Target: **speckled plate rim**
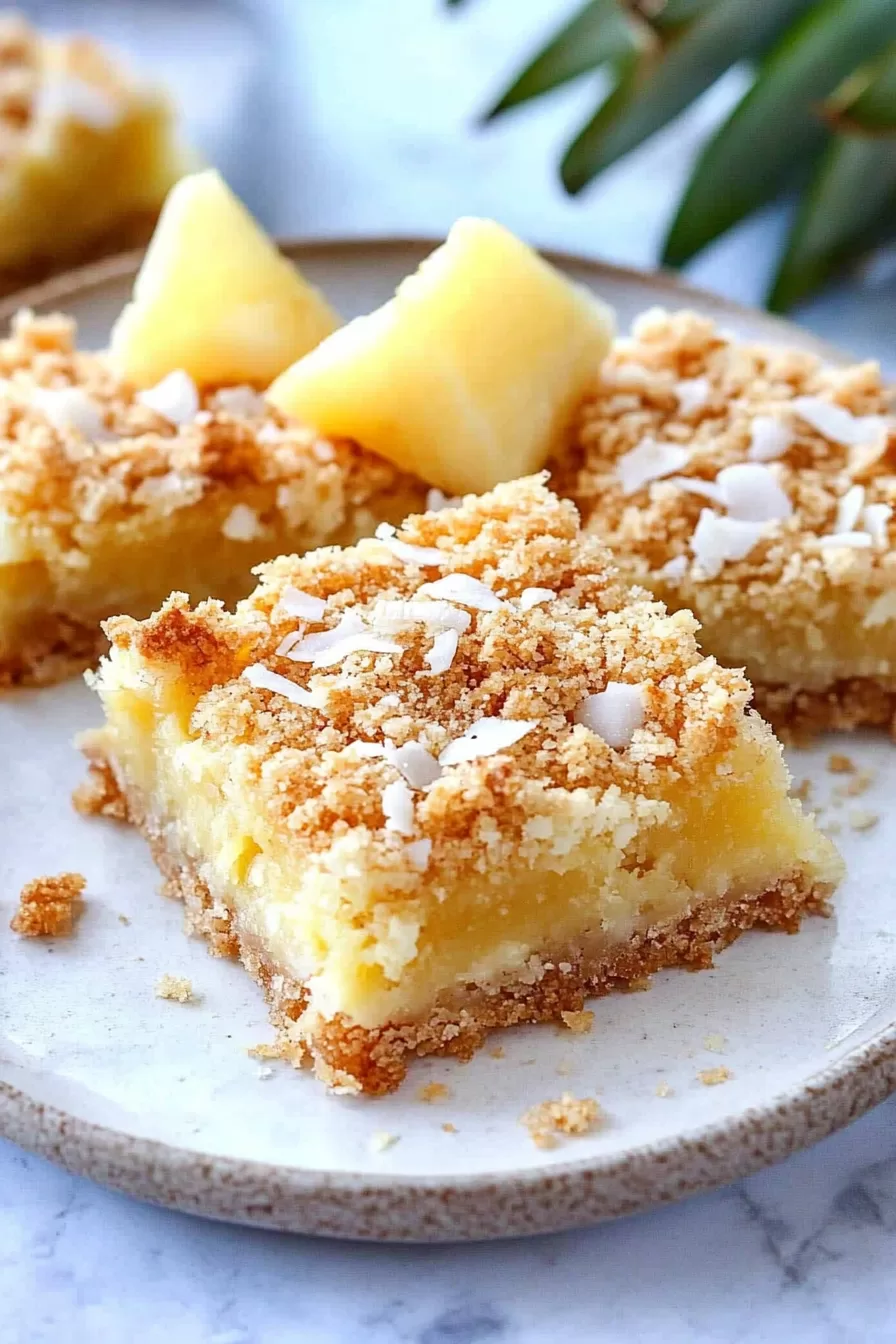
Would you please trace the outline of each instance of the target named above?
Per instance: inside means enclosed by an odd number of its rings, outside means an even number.
[[[591,1224],[690,1196],[754,1172],[826,1137],[896,1092],[896,1021],[809,1079],[760,1106],[679,1136],[605,1157],[597,1156],[490,1177],[486,1174],[436,1177],[329,1173],[207,1154],[122,1132],[67,1113],[12,1085],[0,1082],[0,1135],[73,1172],[148,1202],[221,1220],[323,1236],[418,1242],[486,1239],[548,1232]],[[638,286],[722,318],[746,314],[774,339],[792,338],[795,328],[786,321],[740,305],[663,273],[618,267],[567,252],[547,251],[545,255],[593,276]],[[137,250],[78,268],[0,300],[0,323],[21,307],[60,304],[97,286],[134,277],[143,253]],[[439,239],[391,236],[281,242],[282,249],[296,259],[436,246]],[[844,362],[844,353],[800,329],[800,344],[833,362]]]

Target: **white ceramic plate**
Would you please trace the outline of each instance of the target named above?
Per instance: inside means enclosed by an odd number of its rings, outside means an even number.
[[[638,1209],[732,1179],[810,1143],[856,1116],[896,1087],[896,914],[886,802],[896,788],[896,749],[879,737],[836,743],[877,775],[867,795],[831,809],[850,871],[832,920],[810,920],[798,937],[752,933],[722,955],[712,972],[660,974],[649,993],[607,998],[595,1003],[595,1029],[585,1037],[548,1026],[502,1033],[502,1059],[483,1051],[469,1065],[433,1060],[417,1063],[400,1093],[380,1101],[328,1097],[313,1078],[280,1065],[264,1080],[246,1047],[271,1038],[260,994],[239,966],[215,960],[181,933],[181,908],[158,897],[158,877],[139,839],[121,827],[77,817],[68,798],[83,769],[69,742],[76,731],[97,721],[97,705],[80,682],[0,699],[0,834],[0,1131],[30,1149],[137,1196],[210,1216],[320,1234],[422,1240],[496,1236],[562,1228]],[[348,316],[381,302],[428,249],[417,242],[306,244],[289,250]],[[566,257],[560,264],[617,306],[622,325],[650,304],[700,307],[740,334],[820,348],[806,333],[660,277],[615,270]],[[89,903],[74,939],[47,943],[17,939],[5,931],[19,888],[32,875],[68,869],[85,872]],[[101,344],[131,285],[135,259],[123,258],[57,281],[28,296],[36,308],[63,307],[78,316],[86,343]],[[609,1120],[602,1130],[546,1151],[535,1148],[517,1119],[528,1106],[565,1091],[598,1098]],[[824,803],[843,780],[824,769],[832,741],[791,758],[795,776],[815,779],[815,799]],[[159,1001],[152,988],[163,973],[187,975],[203,998],[194,1006]],[[850,806],[885,814],[876,829],[856,833],[846,823]],[[416,1099],[421,1084],[446,1083],[449,1098],[430,1106]],[[723,1065],[733,1074],[723,1086],[706,1087],[697,1073]],[[387,1151],[374,1152],[370,1138],[383,1131],[399,1137]]]

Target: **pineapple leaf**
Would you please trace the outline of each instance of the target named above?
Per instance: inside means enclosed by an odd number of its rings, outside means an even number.
[[[560,171],[565,188],[573,194],[583,189],[597,174],[645,140],[683,110],[736,61],[760,52],[811,4],[811,0],[717,0],[670,42],[660,62],[650,72],[650,78],[627,82],[628,98],[614,98],[613,116],[608,116],[607,105],[602,106],[570,145]]]
[[[513,107],[540,96],[586,72],[616,59],[631,46],[636,25],[623,11],[618,0],[590,0],[529,64],[482,119],[487,122]]]
[[[787,32],[765,60],[752,87],[703,150],[668,235],[662,256],[665,264],[683,265],[713,240],[782,190],[793,167],[821,149],[828,133],[816,106],[859,64],[876,56],[884,45],[896,39],[896,0],[824,0]]]
[[[849,78],[825,105],[824,112],[829,123],[835,130],[876,132],[896,130],[896,44],[893,44],[877,63],[862,68]]]
[[[804,194],[767,302],[775,311],[784,311],[802,300],[844,266],[887,237],[896,235],[896,136],[845,135],[831,139]]]

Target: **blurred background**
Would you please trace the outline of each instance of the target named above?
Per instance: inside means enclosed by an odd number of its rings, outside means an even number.
[[[86,30],[126,51],[134,65],[166,83],[180,105],[188,135],[202,155],[216,164],[263,222],[277,234],[310,237],[376,234],[441,235],[461,213],[491,214],[539,245],[565,248],[624,264],[654,266],[700,145],[741,97],[752,76],[737,63],[691,102],[683,114],[572,197],[561,186],[559,168],[567,147],[611,86],[608,70],[591,70],[483,127],[480,119],[530,59],[583,5],[559,0],[311,0],[27,0],[18,7],[40,26],[54,31]],[[795,309],[800,321],[856,354],[896,355],[896,254],[883,250],[861,268]],[[795,210],[793,200],[766,205],[706,249],[686,268],[690,279],[746,302],[759,304],[765,298]],[[877,3],[881,53],[887,46],[896,6]],[[853,15],[863,0],[847,0]],[[755,14],[770,7],[755,0]]]

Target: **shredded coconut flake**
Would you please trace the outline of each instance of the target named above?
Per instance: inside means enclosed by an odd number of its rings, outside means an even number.
[[[505,605],[489,586],[474,577],[463,573],[453,573],[435,581],[423,584],[418,591],[420,595],[425,594],[432,597],[458,603],[474,609],[487,611],[496,610]]]
[[[683,491],[703,497],[714,503],[721,505],[723,503],[721,491],[715,482],[707,481],[699,477],[672,476],[666,479],[667,484]]]
[[[277,606],[273,614],[275,618],[297,618],[315,622],[321,620],[326,609],[327,600],[307,593],[291,585],[284,588],[280,596]]]
[[[410,787],[421,790],[432,784],[441,774],[441,765],[421,743],[409,742],[398,748],[387,744],[384,749],[384,754],[389,764],[396,768]]]
[[[728,560],[741,560],[750,552],[766,531],[766,524],[721,517],[710,510],[703,510],[691,539],[691,546],[694,556],[707,578],[715,578]]]
[[[840,405],[817,397],[806,396],[794,398],[792,405],[798,416],[827,439],[847,447],[871,445],[884,433],[887,427],[887,420],[884,416],[873,415],[857,417]]]
[[[435,636],[431,649],[424,656],[424,660],[428,665],[433,675],[438,675],[449,670],[452,665],[457,650],[459,639],[459,635],[457,630],[450,629],[442,631]]]
[[[370,623],[377,633],[386,635],[400,632],[421,623],[430,631],[449,630],[461,633],[469,627],[471,620],[470,614],[445,601],[411,600],[380,600],[375,603]]]
[[[137,401],[175,425],[183,425],[194,420],[200,408],[199,394],[192,378],[183,370],[175,370],[169,374],[156,385],[137,394]]]
[[[819,547],[826,550],[839,548],[848,549],[863,549],[872,547],[872,537],[866,532],[850,531],[841,533],[823,535],[818,538]]]
[[[536,721],[513,720],[496,717],[483,717],[472,724],[461,737],[449,743],[439,755],[439,765],[448,766],[491,756],[509,748],[534,729],[537,725]]]
[[[643,686],[610,681],[604,691],[587,696],[578,707],[575,713],[575,721],[589,729],[615,749],[624,749],[630,745],[635,730],[643,726],[646,710]]]
[[[838,501],[834,532],[838,534],[855,530],[864,506],[865,496],[865,488],[861,485],[852,485]]]
[[[767,523],[789,518],[793,512],[793,505],[769,467],[761,464],[748,462],[735,464],[720,471],[715,479],[722,501],[731,519],[752,523]]]
[[[303,626],[298,629],[287,634],[276,648],[275,653],[280,656],[288,656],[289,652],[299,643],[304,634],[305,627]]]
[[[263,397],[247,385],[220,388],[214,399],[214,405],[217,410],[236,417],[249,418],[265,415],[266,405]]]
[[[412,841],[405,846],[405,852],[413,867],[419,871],[425,871],[429,865],[432,848],[432,841],[428,838],[422,838],[415,841]]]
[[[63,431],[73,429],[83,434],[86,438],[96,441],[105,441],[116,437],[105,426],[100,408],[81,387],[57,388],[33,387],[27,395],[32,406],[42,414],[57,429]]]
[[[871,536],[875,546],[882,548],[888,546],[888,525],[894,509],[889,505],[882,503],[874,503],[864,507],[862,516],[864,527]]]
[[[650,482],[679,472],[688,464],[690,454],[688,450],[676,444],[662,443],[646,437],[634,448],[619,458],[616,467],[624,495],[631,495]]]
[[[526,612],[539,605],[552,602],[556,599],[556,593],[551,589],[535,587],[529,587],[524,589],[519,598],[519,607],[521,611]]]
[[[426,512],[439,512],[445,509],[457,507],[463,500],[458,496],[446,496],[439,488],[430,488],[427,493],[425,504]]]
[[[382,806],[387,830],[396,832],[404,836],[413,836],[415,831],[413,795],[403,778],[392,781],[384,787],[382,794]]]
[[[699,377],[679,381],[673,389],[678,400],[680,413],[686,416],[702,408],[709,399],[711,389],[709,380],[705,377]]]
[[[756,462],[766,462],[781,458],[792,444],[793,438],[790,428],[781,421],[769,416],[755,416],[751,426],[751,437],[748,453],[749,460]]]
[[[401,645],[380,636],[366,626],[361,618],[353,611],[346,611],[333,629],[304,636],[288,655],[292,661],[309,662],[316,668],[333,666],[355,652],[368,652],[382,654],[403,654],[403,649]]]
[[[414,564],[424,568],[444,565],[447,558],[444,552],[436,548],[418,546],[403,542],[396,537],[396,529],[392,524],[380,523],[375,530],[375,537],[390,550],[396,558],[408,564]]]
[[[311,692],[297,685],[285,677],[272,671],[262,664],[252,664],[244,669],[242,676],[250,685],[279,694],[294,704],[314,708],[314,700]]]
[[[386,754],[386,748],[384,744],[362,740],[358,740],[351,744],[351,747],[360,758],[383,758]]]
[[[264,532],[256,511],[244,503],[237,503],[224,520],[221,527],[222,534],[229,540],[248,542],[254,540]]]
[[[683,578],[689,569],[689,563],[688,558],[684,555],[677,555],[672,558],[663,565],[658,572],[660,576],[670,579],[674,581]]]

